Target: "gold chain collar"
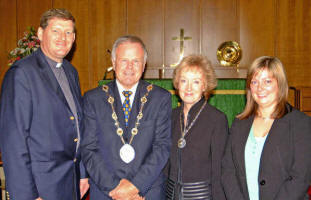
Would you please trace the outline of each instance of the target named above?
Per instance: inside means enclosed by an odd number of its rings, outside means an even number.
[[[140,123],[139,122],[143,117],[143,113],[142,113],[144,105],[146,104],[147,100],[147,96],[148,96],[150,91],[153,89],[153,85],[151,84],[146,87],[147,91],[144,96],[140,99],[141,103],[140,107],[139,112],[136,118],[135,126],[131,131],[131,136],[129,144],[131,145],[132,142],[134,138],[134,136],[138,134],[138,127]],[[117,115],[115,111],[114,104],[113,106],[114,101],[114,97],[113,97],[108,93],[109,89],[110,88],[106,85],[102,85],[102,90],[106,92],[106,94],[108,97],[108,103],[110,103],[112,110],[112,118],[115,122],[116,129],[117,127],[116,133],[121,139],[122,143],[125,144],[125,139],[124,141],[123,135],[124,131],[123,130],[120,126]]]

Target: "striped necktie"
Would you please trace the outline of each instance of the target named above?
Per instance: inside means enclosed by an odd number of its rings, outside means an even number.
[[[123,103],[123,109],[125,117],[125,123],[127,127],[128,125],[128,123],[131,110],[130,100],[129,98],[132,93],[131,91],[124,91],[122,92],[125,97],[125,99]]]

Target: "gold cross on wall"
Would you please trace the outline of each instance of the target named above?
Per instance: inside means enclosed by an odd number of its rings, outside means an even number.
[[[187,40],[191,40],[192,38],[193,37],[185,36],[184,35],[184,29],[180,29],[180,37],[173,37],[172,40],[180,41],[180,48],[179,61],[177,63],[169,65],[172,67],[176,67],[179,64],[182,59],[184,55],[184,41]]]

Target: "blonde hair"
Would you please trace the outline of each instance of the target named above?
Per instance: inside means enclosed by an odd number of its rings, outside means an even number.
[[[262,56],[255,59],[248,70],[246,86],[247,94],[247,102],[244,111],[236,117],[240,119],[245,119],[249,117],[249,116],[253,114],[257,115],[258,105],[253,98],[251,92],[250,87],[251,81],[258,72],[262,70],[267,70],[277,80],[278,90],[278,94],[277,105],[274,111],[271,116],[273,118],[280,118],[286,114],[286,106],[288,95],[288,84],[285,70],[282,63],[278,58],[269,56]]]
[[[178,91],[178,85],[180,77],[181,71],[185,69],[188,70],[199,70],[203,75],[204,80],[203,80],[205,88],[204,95],[207,99],[213,89],[217,86],[217,81],[215,72],[212,66],[210,61],[205,57],[200,55],[190,55],[185,57],[184,57],[180,63],[175,69],[173,75],[173,82],[174,86]]]

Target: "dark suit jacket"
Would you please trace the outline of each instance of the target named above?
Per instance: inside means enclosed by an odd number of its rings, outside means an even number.
[[[187,143],[185,148],[181,149],[182,159],[182,182],[189,182],[210,181],[212,189],[212,198],[218,200],[225,200],[224,192],[221,185],[221,160],[222,160],[226,142],[228,135],[228,123],[225,114],[208,104],[207,103],[197,120],[185,137]],[[177,142],[181,136],[180,117],[180,112],[182,112],[182,106],[181,106],[173,110],[172,117],[172,141],[171,154],[169,162],[169,178],[175,182],[177,182],[178,172],[178,163]],[[199,102],[192,106],[189,112],[189,123],[191,123],[199,111],[205,100],[203,97]]]
[[[90,176],[91,182],[90,196],[92,200],[103,199],[110,199],[108,193],[118,185],[119,181],[123,178],[127,179],[133,183],[139,190],[141,194],[149,200],[156,199],[154,200],[164,199],[164,178],[162,171],[168,159],[171,142],[170,138],[171,132],[171,100],[169,92],[159,87],[153,85],[153,89],[149,94],[147,98],[148,100],[143,109],[143,117],[138,128],[139,132],[134,138],[132,145],[136,153],[135,159],[128,164],[124,163],[120,158],[119,151],[123,144],[120,138],[116,133],[116,128],[115,123],[111,116],[112,112],[111,106],[107,101],[108,97],[101,87],[92,90],[86,93],[84,97],[84,117],[83,123],[85,136],[82,143],[82,159]],[[115,98],[114,104],[120,124],[124,131],[124,136],[128,141],[130,137],[130,131],[134,126],[141,102],[140,98],[147,92],[146,87],[150,84],[141,80],[138,85],[133,103],[129,121],[129,129],[125,127],[124,117],[119,92],[115,81],[109,82],[109,94]]]
[[[2,155],[6,180],[7,190],[12,200],[28,200],[37,198],[39,196],[46,200],[72,200],[78,193],[77,183],[79,179],[75,169],[79,168],[79,163],[74,161],[76,158],[79,162],[79,152],[76,154],[76,143],[73,139],[77,138],[77,133],[73,116],[62,91],[52,71],[47,62],[43,52],[39,49],[31,55],[17,62],[10,68],[6,74],[2,85],[2,89],[0,111],[0,138]],[[80,122],[82,112],[81,103],[82,100],[77,72],[69,62],[64,60],[63,65],[75,102]]]
[[[311,182],[311,118],[299,111],[287,105],[288,112],[284,117],[275,120],[269,132],[262,152],[258,177],[259,189],[259,195],[261,200],[300,200],[307,199],[307,189]],[[223,170],[222,179],[222,183],[224,187],[226,196],[228,200],[248,200],[249,198],[246,180],[244,152],[246,143],[254,118],[254,116],[244,120],[235,120],[230,130],[230,136],[222,166]]]

